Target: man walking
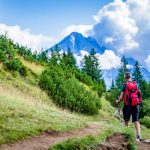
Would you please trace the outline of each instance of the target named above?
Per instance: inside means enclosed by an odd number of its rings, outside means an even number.
[[[120,96],[118,100],[116,100],[116,103],[119,105],[123,98],[124,102],[123,113],[124,122],[127,127],[130,119],[131,114],[132,116],[132,122],[134,123],[136,132],[136,141],[141,141],[140,125],[139,120],[139,114],[140,108],[139,108],[140,106],[139,105],[142,99],[141,93],[137,86],[136,82],[131,80],[131,76],[129,72],[127,72],[124,77],[125,77],[126,84],[125,82],[122,87]]]

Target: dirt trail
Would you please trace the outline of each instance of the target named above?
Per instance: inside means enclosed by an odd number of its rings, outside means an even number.
[[[138,149],[139,150],[150,150],[150,142],[147,143],[143,142],[139,142],[141,143],[137,143]]]
[[[5,144],[0,147],[0,150],[48,150],[49,147],[54,144],[61,142],[70,138],[78,137],[77,138],[87,135],[92,134],[92,135],[96,135],[100,133],[100,125],[99,125],[92,124],[85,128],[80,129],[68,132],[61,133],[47,132],[43,133],[42,135],[33,137],[25,140],[19,141],[17,143],[11,144]]]
[[[129,150],[130,148],[128,146],[128,142],[124,135],[123,135],[119,133],[118,133],[116,134],[115,134],[107,138],[105,142],[99,145],[98,145],[91,150]],[[144,142],[138,142],[134,144],[137,144],[137,150],[150,150],[150,144],[148,141],[147,143],[143,141]]]
[[[0,147],[0,150],[48,150],[50,146],[72,138],[77,138],[85,136],[90,134],[93,135],[98,135],[102,129],[100,125],[98,124],[92,124],[85,128],[83,128],[76,130],[68,132],[46,132],[39,136],[32,137],[21,141],[19,141],[13,144],[5,144]],[[113,135],[109,137],[108,137],[104,143],[100,144],[93,148],[93,150],[128,150],[128,142],[125,137],[125,136],[119,133],[117,133]],[[142,142],[138,143],[136,143],[138,147],[138,150],[150,150],[150,142],[146,143]]]
[[[98,145],[94,148],[92,149],[95,150],[128,150],[128,145],[127,147],[128,143],[126,139],[122,134],[118,133],[116,134],[115,134],[107,138],[105,142],[99,145]]]

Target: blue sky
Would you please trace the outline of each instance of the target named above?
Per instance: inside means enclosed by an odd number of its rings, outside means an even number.
[[[4,23],[8,25],[18,25],[22,27],[23,28],[28,28],[30,29],[32,33],[41,33],[48,36],[55,36],[61,33],[64,28],[70,25],[75,24],[73,25],[84,24],[93,24],[94,22],[92,16],[96,14],[100,8],[106,4],[107,4],[113,0],[0,0],[0,23]]]
[[[103,68],[110,68],[119,66],[118,56],[119,58],[123,55],[128,57],[132,57],[137,60],[143,65],[150,69],[150,48],[149,44],[150,30],[150,0],[0,0],[0,34],[4,34],[7,30],[8,37],[21,44],[30,47],[31,49],[40,51],[42,47],[45,48],[49,48],[58,42],[66,36],[72,32],[76,31],[81,33],[85,36],[90,36],[96,39],[100,45],[103,45],[107,47],[109,51],[107,51],[100,57],[101,61],[101,65],[104,61]]]

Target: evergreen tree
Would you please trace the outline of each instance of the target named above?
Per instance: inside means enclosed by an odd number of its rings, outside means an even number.
[[[57,44],[54,48],[55,49],[51,49],[51,56],[50,61],[50,65],[56,65],[60,63],[61,59],[60,52],[60,50]]]
[[[98,81],[102,78],[102,74],[100,69],[97,57],[95,55],[96,53],[94,49],[91,49],[91,50],[88,56],[85,56],[83,62],[84,62],[82,70],[87,74],[93,78],[91,79],[96,79],[94,80]]]
[[[73,57],[73,53],[72,53],[70,48],[68,48],[67,53],[64,52],[61,60],[61,64],[67,66],[72,67],[70,68],[76,67],[76,60],[74,56]]]
[[[10,60],[11,59],[12,60],[14,58],[15,54],[15,49],[11,40],[7,39],[7,37],[2,35],[0,37],[0,53],[1,57],[0,55],[0,61],[4,62],[6,60]]]
[[[113,79],[112,82],[110,90],[111,88],[111,90],[115,88],[115,84]]]
[[[116,85],[117,89],[121,89],[122,86],[124,82],[125,82],[124,77],[125,72],[129,71],[127,68],[127,64],[128,64],[127,60],[124,55],[121,59],[121,66],[119,70],[118,75],[116,79]]]
[[[121,57],[122,68],[124,72],[128,72],[129,71],[127,67],[128,63],[128,62],[124,55],[123,55],[122,59]]]
[[[38,60],[39,62],[43,62],[47,63],[47,52],[45,50],[44,52],[42,48],[42,52],[38,55]]]
[[[134,66],[133,75],[132,73],[133,81],[134,79],[137,83],[140,89],[141,89],[142,83],[144,79],[143,78],[142,72],[141,71],[140,66],[138,62],[139,61],[136,61]]]

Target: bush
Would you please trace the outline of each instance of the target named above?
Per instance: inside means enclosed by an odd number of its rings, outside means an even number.
[[[59,66],[52,66],[54,67],[50,67],[48,70],[44,71],[40,77],[40,79],[39,84],[41,88],[47,91],[48,95],[52,97],[55,103],[62,107],[63,108],[67,108],[71,110],[72,111],[80,112],[86,114],[91,114],[89,115],[97,114],[101,106],[100,101],[97,95],[96,94],[92,94],[90,91],[86,90],[86,88],[80,84],[80,83],[71,72],[67,69],[63,68],[63,69]]]
[[[142,124],[148,128],[150,128],[150,117],[149,116],[145,116],[144,118],[140,120],[141,124]]]
[[[22,63],[19,59],[15,58],[15,59],[5,62],[4,65],[5,69],[11,71],[15,71],[19,72],[19,74],[23,76],[27,76],[27,69]]]
[[[87,85],[92,85],[93,83],[91,82],[93,82],[91,77],[86,74],[87,73],[82,72],[78,69],[76,69],[75,72],[75,77],[80,81],[86,84]]]
[[[24,66],[22,66],[22,69],[21,67],[19,71],[20,75],[25,76],[29,75],[28,74],[27,68]]]
[[[8,61],[4,63],[5,69],[11,71],[19,71],[22,67],[23,66],[20,60],[18,59],[15,59]]]
[[[106,95],[106,99],[110,102],[112,106],[116,107],[117,105],[116,104],[116,100],[119,94],[117,89],[115,88],[113,89],[112,90],[107,92]]]
[[[1,48],[0,50],[0,62],[4,62],[6,59],[4,52]]]
[[[143,99],[140,111],[140,118],[144,118],[144,116],[150,116],[150,100],[148,99],[144,100]]]
[[[78,69],[77,69],[73,72],[75,72],[75,77],[80,81],[83,83],[92,87],[92,90],[97,91],[97,93],[99,96],[100,97],[102,96],[102,92],[103,94],[106,90],[105,83],[104,84],[103,80],[99,80],[99,82],[94,80],[92,80],[92,78],[84,72],[83,72]]]

